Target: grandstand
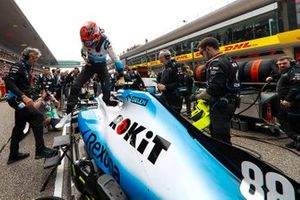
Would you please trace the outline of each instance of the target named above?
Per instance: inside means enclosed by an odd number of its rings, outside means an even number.
[[[0,27],[0,77],[3,77],[8,71],[10,65],[15,62],[19,60],[20,52],[27,46],[31,46],[37,48],[42,52],[42,56],[39,61],[38,65],[35,67],[39,67],[43,65],[48,65],[55,64],[58,62],[47,46],[39,35],[26,17],[17,5],[14,0],[0,0],[0,16],[1,20]],[[37,73],[41,70],[38,69],[34,69]]]
[[[170,49],[174,58],[179,62],[183,62],[194,67],[203,62],[202,57],[199,52],[195,47],[198,41],[208,36],[216,37],[221,43],[221,50],[233,57],[240,60],[248,60],[260,58],[275,57],[282,55],[290,55],[300,60],[300,40],[299,36],[300,32],[300,0],[254,0],[250,1],[244,0],[237,0],[224,7],[212,12],[168,33],[157,38],[147,43],[129,51],[120,56],[121,58],[128,66],[133,67],[142,72],[150,68],[159,70],[161,64],[158,59],[158,54],[160,50],[165,48]]]

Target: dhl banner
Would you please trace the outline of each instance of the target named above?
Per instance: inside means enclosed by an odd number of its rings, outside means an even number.
[[[190,54],[186,54],[180,55],[175,57],[175,60],[178,61],[189,60],[193,58],[192,55],[192,53],[188,53]]]
[[[161,64],[159,60],[154,60],[156,61],[152,61],[147,63],[148,65],[148,67],[160,65]]]
[[[291,31],[282,33],[281,33],[271,36],[258,39],[251,40],[234,44],[223,46],[219,49],[224,52],[227,53],[232,52],[249,49],[266,47],[268,46],[296,44],[300,45],[300,29],[299,29]]]
[[[288,45],[292,45],[294,46],[299,45],[300,47],[300,29],[290,31],[266,37],[242,42],[223,46],[220,47],[220,50],[225,53],[229,53],[236,52],[244,50],[252,49],[256,49],[271,46],[269,47],[282,45],[284,46]],[[195,51],[197,52],[175,56],[175,60],[178,61],[185,61],[193,59],[198,59],[202,57],[202,56],[199,51]],[[155,60],[147,63],[143,63],[141,64],[135,65],[135,68],[139,66],[149,66],[147,67],[157,66],[161,64],[159,60]]]

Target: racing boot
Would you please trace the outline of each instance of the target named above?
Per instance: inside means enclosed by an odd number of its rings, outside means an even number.
[[[55,156],[58,154],[58,150],[49,148],[44,146],[44,147],[41,148],[36,150],[36,152],[35,159],[48,158]]]
[[[114,101],[108,101],[110,102],[106,103],[107,106],[111,106],[114,107],[118,105],[118,102]]]
[[[114,107],[118,105],[118,102],[110,99],[108,98],[102,98],[106,105],[109,106],[113,106]]]

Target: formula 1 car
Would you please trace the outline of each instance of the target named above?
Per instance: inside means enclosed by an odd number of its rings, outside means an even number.
[[[254,199],[258,200],[262,199],[271,200],[276,199],[293,200],[300,199],[300,184],[273,167],[242,150],[211,138],[207,136],[179,115],[162,103],[154,96],[146,92],[120,89],[115,95],[119,104],[114,107],[107,107],[100,97],[96,99],[98,103],[96,107],[81,110],[78,114],[77,122],[83,143],[75,142],[73,149],[72,176],[76,186],[87,198],[130,199],[229,199]],[[85,157],[81,152],[85,149],[88,153]]]

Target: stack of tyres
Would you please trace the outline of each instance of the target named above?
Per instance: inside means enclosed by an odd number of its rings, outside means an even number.
[[[265,82],[265,79],[272,74],[274,74],[278,73],[278,68],[276,65],[276,60],[270,59],[256,59],[258,60],[253,60],[245,62],[238,62],[239,68],[240,80],[242,83],[245,82]],[[205,64],[201,64],[194,69],[195,81],[204,82],[206,81],[206,68]]]
[[[265,79],[272,74],[277,73],[278,73],[278,69],[276,65],[276,61],[271,59],[257,59],[259,60],[255,60],[249,61],[243,64],[241,63],[239,63],[239,67],[240,77],[241,82],[265,82]]]
[[[195,81],[204,82],[206,81],[206,66],[205,64],[201,64],[194,68],[194,75]]]

